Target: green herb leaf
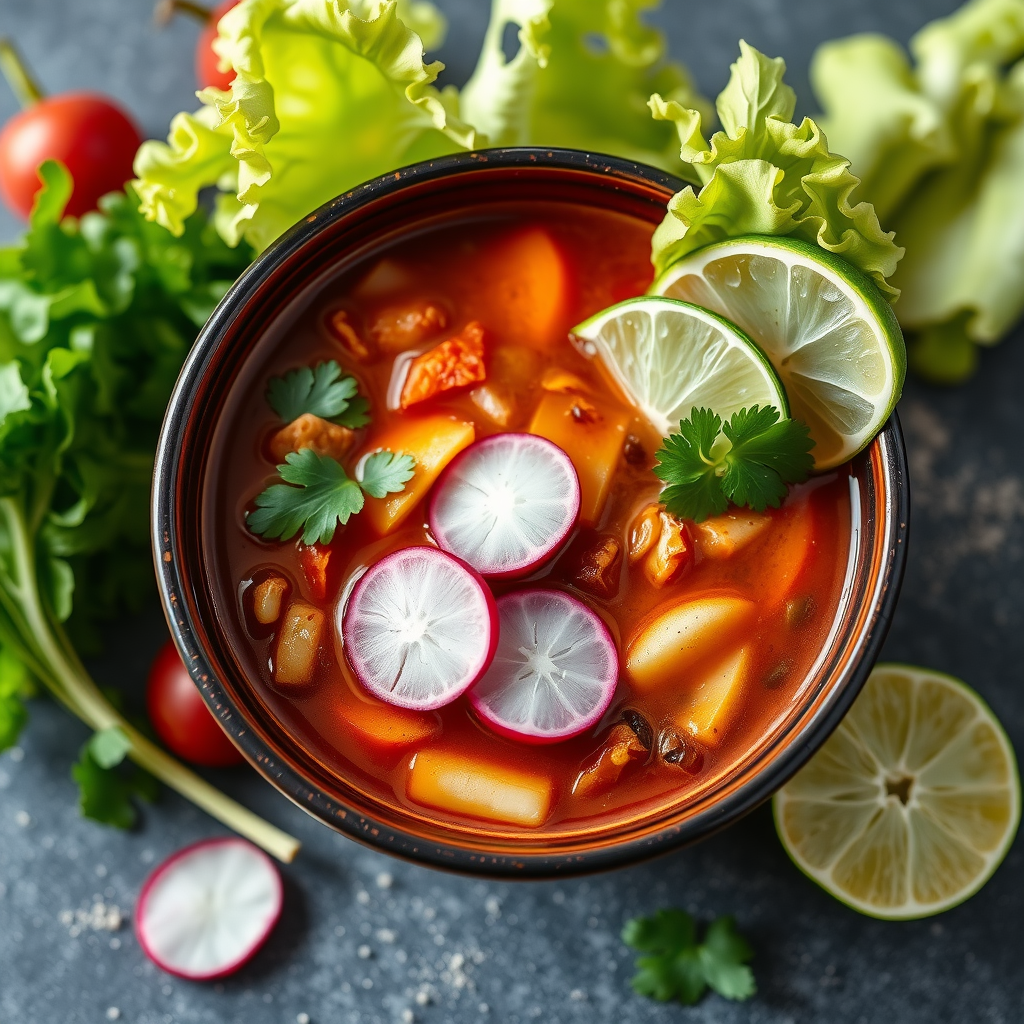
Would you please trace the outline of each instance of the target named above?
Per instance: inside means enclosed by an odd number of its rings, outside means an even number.
[[[382,451],[370,455],[362,464],[360,484],[365,492],[375,498],[382,498],[387,494],[403,491],[405,484],[413,477],[415,466],[415,459],[410,455],[388,451]]]
[[[366,400],[357,396],[357,383],[353,377],[344,375],[336,360],[318,363],[315,369],[303,367],[289,372],[282,377],[270,378],[267,391],[268,402],[284,422],[288,423],[307,413],[354,428],[368,423]]]
[[[0,647],[0,751],[8,749],[16,743],[21,732],[28,719],[28,714],[23,701],[32,690],[31,676],[21,661],[5,647]]]
[[[101,768],[108,769],[115,767],[123,761],[131,747],[131,742],[123,729],[117,726],[113,726],[106,729],[96,732],[88,742],[88,750],[92,757]]]
[[[681,421],[679,433],[670,435],[659,449],[654,473],[667,484],[660,497],[670,514],[698,522],[724,512],[730,502],[760,512],[769,507],[777,508],[786,496],[788,484],[805,481],[813,468],[813,458],[809,453],[813,445],[807,426],[799,420],[789,419],[781,420],[775,407],[755,407],[738,411],[724,424],[716,414],[706,409],[693,409],[689,419]]]
[[[134,791],[130,776],[116,768],[104,768],[92,754],[91,741],[83,747],[79,760],[72,767],[71,774],[79,788],[80,808],[83,816],[122,829],[130,829],[137,821],[137,811],[131,799]]]
[[[697,932],[692,916],[680,909],[659,910],[653,917],[631,919],[622,930],[622,939],[625,944],[650,955],[637,958],[637,973],[632,980],[632,986],[637,993],[663,1002],[675,999],[688,1006],[696,1003],[709,986],[725,998],[736,1000],[748,999],[756,990],[752,973],[746,963],[753,955],[751,948],[736,931],[733,918],[721,917],[709,925],[702,944],[697,942]]]
[[[253,532],[266,537],[288,540],[302,530],[302,541],[307,544],[331,542],[338,524],[345,525],[351,516],[363,509],[364,497],[359,485],[348,477],[343,467],[333,458],[319,455],[311,449],[303,449],[286,455],[286,464],[277,467],[285,484],[272,484],[255,499],[256,509],[247,515],[247,524]]]

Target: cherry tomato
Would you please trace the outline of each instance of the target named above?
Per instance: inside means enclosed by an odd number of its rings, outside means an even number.
[[[197,80],[201,88],[209,86],[224,90],[229,89],[235,76],[234,70],[221,71],[218,66],[220,58],[212,48],[212,43],[218,36],[217,27],[220,19],[241,0],[225,0],[211,11],[198,39],[196,53],[196,72]]]
[[[228,738],[201,697],[173,643],[168,641],[161,649],[152,663],[147,684],[147,709],[152,724],[161,741],[176,755],[195,764],[212,767],[225,767],[241,763],[245,759]]]

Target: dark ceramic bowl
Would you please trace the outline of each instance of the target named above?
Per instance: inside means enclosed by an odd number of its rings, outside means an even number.
[[[157,454],[153,499],[154,553],[163,603],[176,643],[207,704],[258,771],[306,811],[334,829],[379,849],[437,867],[507,877],[540,877],[610,868],[669,851],[724,827],[768,798],[816,751],[847,712],[873,666],[891,620],[905,564],[909,505],[907,470],[901,432],[895,414],[869,448],[855,460],[851,479],[852,533],[846,579],[830,635],[791,709],[757,748],[724,777],[671,806],[573,833],[508,835],[486,828],[454,827],[370,795],[314,758],[269,712],[246,677],[222,622],[232,611],[219,607],[204,551],[204,485],[213,435],[233,380],[265,329],[308,284],[378,239],[440,214],[471,212],[476,205],[552,200],[615,211],[656,225],[664,214],[666,201],[684,183],[656,169],[620,160],[565,150],[507,149],[457,155],[405,168],[351,190],[308,216],[262,255],[228,292],[198,338],[171,398]]]

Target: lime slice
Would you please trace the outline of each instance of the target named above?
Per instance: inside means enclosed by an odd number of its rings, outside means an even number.
[[[690,416],[693,407],[710,408],[725,419],[745,407],[773,405],[784,418],[790,414],[786,393],[769,359],[750,338],[729,321],[703,308],[673,299],[647,296],[629,299],[607,308],[573,329],[574,335],[593,344],[614,378],[663,436],[678,428],[679,421]]]
[[[891,664],[877,666],[847,717],[820,750],[774,798],[775,820],[780,837],[795,865],[834,896],[863,913],[884,919],[913,919],[941,912],[964,901],[988,881],[1013,841],[1020,815],[1020,784],[1012,746],[994,714],[973,690],[950,676],[914,667]]]
[[[750,335],[770,357],[787,390],[794,416],[806,422],[816,443],[813,453],[818,471],[845,463],[866,446],[879,431],[899,399],[906,371],[906,351],[900,328],[890,306],[873,281],[850,264],[820,248],[788,238],[748,236],[706,246],[673,265],[654,282],[649,293],[690,301],[727,317]]]

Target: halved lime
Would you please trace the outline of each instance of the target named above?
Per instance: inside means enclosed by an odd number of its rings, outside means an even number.
[[[906,370],[906,352],[901,330],[888,302],[871,279],[845,261],[816,246],[784,237],[745,236],[704,247],[676,263],[655,280],[649,294],[668,296],[698,304],[729,318],[759,344],[770,358],[785,386],[794,416],[806,422],[816,443],[813,453],[818,471],[845,463],[870,442],[892,412],[902,388]]]
[[[631,298],[605,309],[573,329],[574,335],[593,344],[614,378],[663,436],[678,428],[679,421],[689,417],[694,407],[710,408],[725,419],[745,407],[773,405],[784,418],[790,414],[786,393],[770,361],[754,342],[735,325],[712,312],[686,302],[660,297]]]
[[[1005,855],[1015,835],[1020,817],[1020,784],[1013,748],[997,719],[978,695],[963,683],[944,674],[904,665],[877,665],[846,718],[821,749],[773,799],[778,834],[795,865],[834,896],[863,913],[884,919],[913,919],[941,912],[967,899],[988,880]]]

